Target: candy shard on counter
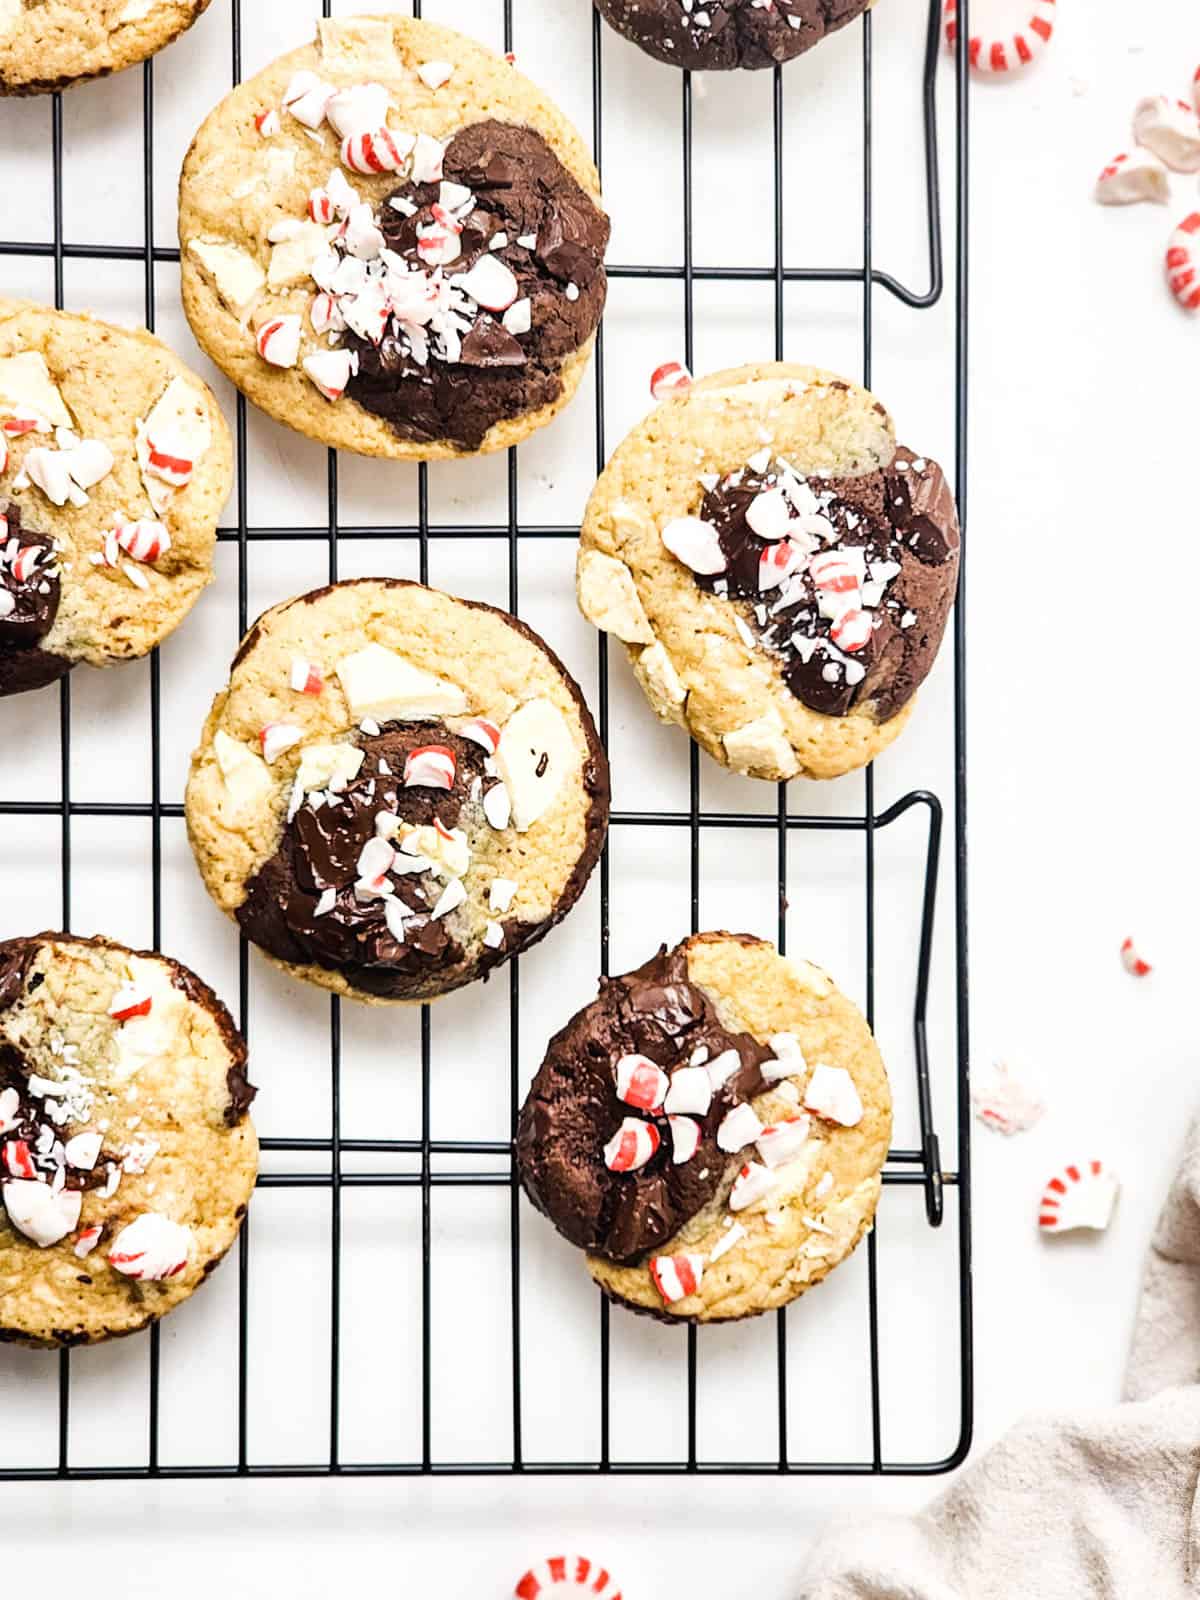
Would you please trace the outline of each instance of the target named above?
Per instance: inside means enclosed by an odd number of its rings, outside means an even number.
[[[1118,1178],[1097,1159],[1077,1165],[1068,1165],[1050,1179],[1041,1197],[1038,1219],[1039,1228],[1044,1232],[1063,1232],[1084,1229],[1103,1231],[1109,1226],[1120,1187]]]

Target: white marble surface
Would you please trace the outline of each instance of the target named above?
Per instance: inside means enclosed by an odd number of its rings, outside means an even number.
[[[983,84],[973,96],[970,615],[972,996],[976,1058],[1010,1055],[1036,1071],[1052,1109],[1023,1141],[975,1139],[978,1445],[1032,1406],[1103,1403],[1115,1396],[1144,1243],[1195,1096],[1188,962],[1197,866],[1190,834],[1190,605],[1172,579],[1193,566],[1194,325],[1174,309],[1161,280],[1166,233],[1196,201],[1196,179],[1178,179],[1172,207],[1101,211],[1088,201],[1095,170],[1125,144],[1132,101],[1147,91],[1184,92],[1196,64],[1189,6],[1163,0],[1138,24],[1116,0],[1064,9],[1047,59],[1021,83]],[[805,1544],[827,1519],[916,1506],[938,1485],[918,1480],[568,1479],[31,1485],[4,1490],[5,1546],[18,1564],[70,1546],[132,1596],[390,1585],[458,1600],[501,1600],[524,1565],[555,1548],[578,1547],[609,1563],[629,1600],[672,1591],[793,1596]],[[326,1442],[327,1214],[321,1192],[271,1193],[259,1210],[254,1243],[252,1455],[313,1460]],[[508,1450],[506,1202],[439,1191],[435,1217],[435,1452],[446,1460]],[[420,1450],[417,1207],[363,1202],[346,1203],[344,1459]],[[956,1432],[953,1238],[926,1230],[907,1191],[891,1191],[879,1227],[886,1455],[933,1458]],[[859,257],[859,26],[787,71],[787,260],[852,265]],[[605,165],[616,261],[679,259],[678,82],[617,41],[605,39]],[[568,1251],[525,1215],[526,1449],[531,1458],[595,1451],[595,1310]],[[697,98],[696,260],[770,261],[769,81],[720,79]],[[825,1454],[869,1449],[864,1423],[864,1261],[858,1258],[791,1317],[792,1437]],[[924,13],[921,0],[883,0],[876,14],[876,265],[923,282],[916,91]],[[110,242],[140,237],[141,79],[133,72],[66,99],[66,237]],[[228,1268],[164,1329],[163,1459],[229,1459],[237,1280]],[[265,1132],[317,1132],[327,1120],[326,1004],[256,969],[249,1017]],[[874,381],[909,441],[948,461],[952,445],[952,306],[915,315],[877,294]],[[506,991],[435,1010],[434,1129],[495,1137],[507,1118]],[[792,848],[788,937],[862,997],[861,851],[828,835]],[[75,794],[140,799],[148,787],[146,671],[134,668],[75,681]],[[216,587],[164,652],[164,795],[178,798],[187,750],[236,637],[236,565],[226,545]],[[155,237],[172,237],[174,172],[194,126],[228,81],[229,0],[215,0],[208,17],[156,67]],[[900,1144],[912,1144],[911,947],[921,840],[915,828],[882,851],[878,1027],[897,1080]],[[774,1329],[749,1327],[702,1342],[701,1448],[715,1455],[771,1449]],[[614,1451],[651,1456],[680,1448],[682,1388],[678,1338],[614,1320]],[[76,822],[74,925],[143,941],[151,933],[145,828]],[[145,1343],[75,1358],[72,1441],[78,1462],[136,1462],[145,1451]],[[641,958],[648,906],[669,939],[687,930],[686,841],[621,830],[613,848],[613,968]],[[645,407],[645,373],[681,349],[680,290],[616,284],[608,323],[608,445]],[[346,1127],[412,1127],[414,1024],[347,1015]],[[522,967],[521,1073],[594,980],[599,904],[595,887],[567,924]],[[515,0],[520,61],[590,131],[590,30],[584,0]],[[624,810],[686,801],[686,750],[651,725],[622,668],[611,675],[616,803]],[[1096,1152],[1117,1164],[1127,1183],[1111,1234],[1047,1249],[1030,1226],[1035,1195],[1051,1166]],[[595,465],[591,390],[522,455],[521,517],[533,524],[577,518]],[[164,825],[164,944],[235,993],[235,942],[198,887],[179,823]],[[252,419],[251,519],[305,525],[323,518],[324,453]],[[0,104],[4,233],[49,238],[48,105]],[[702,919],[774,932],[774,852],[730,833],[705,845]],[[54,821],[5,823],[0,936],[58,919]],[[522,560],[521,605],[595,693],[595,647],[569,600],[570,548],[533,543]],[[786,354],[861,372],[860,304],[854,288],[795,286],[788,290]],[[877,772],[879,804],[921,784],[951,798],[949,657],[932,679],[913,727]],[[51,798],[58,792],[54,696],[0,704],[0,796]],[[771,290],[697,288],[697,368],[771,355]],[[0,1363],[8,1460],[53,1460],[54,1363],[12,1351]],[[498,521],[504,508],[501,462],[434,471],[434,519]],[[380,464],[342,464],[345,520],[411,518],[415,475]],[[134,321],[144,313],[139,267],[67,263],[66,303]],[[953,989],[945,879],[931,1022],[938,1124],[951,1134]],[[266,545],[251,555],[251,611],[324,577],[322,550]],[[504,551],[434,544],[433,581],[503,601]],[[313,4],[246,5],[245,70],[305,35]],[[500,0],[428,0],[425,12],[500,42]],[[193,352],[168,265],[157,271],[157,326],[185,355]],[[774,795],[705,771],[706,808],[773,808]],[[342,573],[413,570],[411,549],[345,547]],[[49,266],[0,258],[0,287],[48,297]],[[1115,950],[1135,932],[1157,969],[1140,985],[1121,973]],[[862,803],[858,779],[791,802],[829,811]],[[943,120],[946,197],[954,152]]]

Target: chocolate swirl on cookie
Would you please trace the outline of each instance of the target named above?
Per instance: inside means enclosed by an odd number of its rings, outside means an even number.
[[[537,131],[488,119],[460,131],[446,147],[441,181],[404,183],[377,212],[387,250],[409,270],[403,284],[426,286],[428,273],[449,283],[449,304],[431,323],[409,321],[398,310],[379,339],[347,328],[343,342],[358,359],[346,393],[406,437],[421,441],[449,440],[465,449],[477,449],[494,424],[550,405],[561,393],[560,363],[587,343],[599,323],[607,294],[603,263],[610,223]]]
[[[458,965],[466,953],[444,919],[447,911],[460,902],[454,889],[469,866],[471,831],[486,826],[483,797],[499,781],[485,773],[486,752],[480,745],[453,733],[440,721],[386,725],[377,735],[358,735],[361,766],[344,787],[309,792],[292,812],[276,852],[251,879],[236,918],[248,937],[279,960],[340,970],[360,989],[384,997],[407,993],[407,980]],[[405,785],[406,764],[415,751],[433,749],[450,754],[454,774],[450,789]],[[372,883],[366,850],[372,841],[387,837],[397,842],[393,862]],[[502,960],[517,926],[510,918],[501,944],[480,954],[485,967]]]
[[[0,696],[46,685],[69,670],[70,663],[55,654],[38,649],[41,641],[49,632],[57,616],[61,595],[61,581],[53,539],[47,534],[22,526],[21,509],[11,502],[0,516]]]
[[[613,27],[656,58],[689,70],[775,67],[815,46],[827,35],[845,26],[866,10],[870,0],[708,0],[703,4],[689,0],[594,0],[599,11]]]
[[[730,1161],[717,1144],[718,1128],[732,1109],[763,1092],[766,1085],[760,1069],[773,1053],[746,1033],[732,1033],[722,1025],[710,995],[688,980],[686,945],[667,953],[666,948],[636,971],[602,982],[600,994],[553,1038],[520,1115],[516,1150],[522,1181],[531,1200],[572,1243],[620,1262],[632,1260],[671,1237],[713,1198]],[[690,1114],[699,1127],[699,1143],[689,1159],[677,1161],[667,1115],[657,1106],[644,1119],[658,1137],[653,1154],[636,1170],[614,1171],[606,1164],[605,1149],[632,1110],[618,1095],[618,1063],[632,1055],[644,1056],[665,1074],[699,1066],[712,1074],[708,1109]]]
[[[870,702],[880,722],[902,710],[926,677],[937,654],[956,587],[959,532],[953,497],[938,464],[901,448],[888,468],[858,477],[804,477],[765,451],[746,467],[707,487],[699,517],[715,531],[726,566],[719,574],[696,573],[697,584],[716,595],[753,603],[744,623],[757,644],[781,660],[785,683],[805,706],[824,715],[844,716]]]

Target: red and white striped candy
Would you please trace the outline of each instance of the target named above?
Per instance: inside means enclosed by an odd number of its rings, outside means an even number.
[[[314,72],[303,70],[294,74],[282,98],[283,108],[313,131],[319,129],[325,117],[326,108],[335,91],[334,87],[321,81]]]
[[[12,563],[11,569],[14,580],[19,583],[26,583],[32,579],[46,553],[42,547],[30,545],[20,548]]]
[[[644,1166],[656,1152],[661,1142],[660,1134],[653,1124],[627,1117],[622,1122],[617,1131],[604,1147],[604,1161],[609,1170],[616,1172],[635,1171]]]
[[[93,1224],[79,1232],[76,1236],[73,1247],[74,1253],[78,1258],[83,1258],[90,1254],[98,1243],[103,1230],[102,1225]]]
[[[181,452],[184,447],[169,440],[157,441],[150,439],[147,443],[148,456],[146,469],[148,473],[177,488],[184,487],[190,481],[194,468],[194,460]]]
[[[1126,971],[1132,975],[1142,977],[1149,975],[1152,970],[1152,966],[1142,958],[1136,949],[1132,938],[1128,937],[1122,942],[1120,949],[1121,960]]]
[[[117,1022],[124,1022],[136,1017],[148,1015],[153,1007],[152,995],[147,989],[131,984],[125,984],[115,993],[107,1015]]]
[[[345,322],[337,302],[332,295],[326,292],[321,292],[314,296],[309,309],[310,324],[317,335],[341,331],[345,326]]]
[[[980,72],[1003,73],[1026,66],[1032,62],[1050,40],[1056,15],[1055,0],[1036,0],[1033,13],[1025,27],[1005,36],[970,35],[968,41],[968,56],[971,67]],[[955,49],[958,32],[957,0],[946,0],[944,16],[946,39],[951,50]]]
[[[514,1589],[514,1600],[580,1600],[587,1595],[603,1600],[623,1600],[607,1570],[582,1556],[569,1555],[552,1557],[539,1563],[522,1576]]]
[[[669,1085],[667,1075],[651,1059],[639,1054],[629,1054],[620,1058],[616,1065],[616,1094],[621,1101],[642,1111],[655,1112],[661,1110]]]
[[[1078,1165],[1069,1165],[1049,1181],[1041,1199],[1038,1219],[1039,1227],[1046,1231],[1058,1232],[1084,1228],[1102,1231],[1109,1225],[1119,1189],[1119,1181],[1098,1159]]]
[[[372,132],[355,134],[344,139],[341,146],[341,162],[356,173],[367,175],[398,171],[404,164],[406,157],[401,151],[388,128],[383,127]]]
[[[840,649],[848,653],[854,653],[863,649],[870,641],[873,629],[873,624],[869,612],[855,607],[844,612],[833,623],[830,630],[831,637]]]
[[[694,1118],[687,1116],[673,1115],[668,1117],[668,1123],[672,1144],[672,1159],[674,1164],[684,1164],[693,1158],[698,1150],[702,1134],[701,1126]]]
[[[254,119],[257,131],[265,138],[272,137],[280,131],[281,121],[277,108],[271,107],[259,112]]]
[[[406,787],[427,787],[448,790],[453,788],[456,772],[456,759],[452,750],[443,746],[426,746],[412,750],[406,757],[404,773],[404,783]]]
[[[777,543],[771,544],[760,555],[758,578],[759,591],[764,592],[777,587],[794,572],[801,568],[804,558],[795,546],[787,539],[782,539]]]
[[[1166,256],[1166,268],[1169,285],[1175,297],[1184,309],[1190,311],[1200,310],[1200,278],[1196,264],[1196,235],[1200,230],[1200,212],[1194,212],[1184,219],[1171,235]]]
[[[0,427],[5,434],[11,436],[21,436],[36,431],[49,431],[49,422],[37,414],[27,413],[14,413],[3,420]]]
[[[299,315],[285,315],[268,320],[257,330],[256,343],[260,356],[270,364],[282,368],[291,368],[296,365],[299,355],[301,336],[301,320]]]
[[[1169,178],[1165,167],[1158,157],[1148,150],[1135,150],[1117,155],[1102,170],[1097,180],[1094,197],[1098,203],[1109,205],[1122,205],[1148,200],[1158,203],[1166,203],[1170,196]]]
[[[192,1235],[190,1230],[159,1213],[145,1212],[121,1230],[114,1239],[107,1258],[113,1269],[135,1280],[158,1281],[174,1277],[186,1269],[190,1255]]]
[[[308,209],[311,220],[319,224],[327,225],[335,222],[337,214],[335,203],[327,190],[323,188],[316,188],[311,191],[309,198]]]
[[[260,741],[264,760],[269,764],[273,764],[283,752],[299,743],[303,737],[303,732],[298,726],[277,722],[265,726],[260,733]]]
[[[650,390],[654,400],[665,400],[689,392],[693,381],[687,367],[677,362],[668,362],[657,368],[652,375],[650,381]]]
[[[752,1106],[747,1102],[743,1102],[728,1112],[721,1121],[717,1134],[718,1147],[728,1153],[735,1153],[756,1139],[762,1131],[762,1124]]]
[[[802,1114],[788,1117],[777,1123],[765,1126],[756,1141],[756,1149],[768,1168],[777,1167],[794,1158],[807,1140],[810,1129],[810,1119]]]
[[[292,659],[288,683],[293,691],[315,697],[323,692],[324,680],[318,664],[307,659],[297,656]]]
[[[171,548],[171,538],[168,530],[163,524],[149,519],[142,519],[135,522],[123,524],[116,529],[116,539],[119,547],[135,560],[144,563],[154,563]]]
[[[729,1199],[730,1209],[736,1212],[744,1209],[762,1199],[773,1190],[777,1181],[772,1172],[753,1160],[743,1165],[732,1187]]]
[[[714,575],[725,571],[727,563],[721,547],[715,526],[698,517],[687,516],[671,520],[661,531],[660,537],[665,548],[693,571],[708,575]]]
[[[1143,98],[1136,107],[1133,118],[1133,132],[1138,143],[1150,150],[1175,171],[1190,173],[1200,170],[1200,118],[1187,102],[1160,95]]]
[[[35,1179],[37,1175],[35,1165],[28,1144],[22,1140],[10,1140],[4,1144],[4,1162],[6,1170],[11,1177],[21,1179]]]
[[[850,594],[859,588],[858,569],[842,550],[830,550],[821,552],[813,557],[809,567],[809,574],[815,587],[819,590],[831,594]]]
[[[697,1292],[703,1277],[704,1267],[704,1256],[694,1253],[678,1253],[670,1256],[659,1256],[652,1258],[649,1268],[651,1276],[665,1303],[674,1303]]]
[[[493,722],[484,718],[475,718],[463,725],[458,731],[460,736],[480,745],[491,755],[495,755],[500,739],[500,728]]]
[[[336,402],[343,394],[354,369],[354,360],[352,352],[345,350],[328,350],[317,352],[304,358],[302,364],[307,376],[325,399]]]

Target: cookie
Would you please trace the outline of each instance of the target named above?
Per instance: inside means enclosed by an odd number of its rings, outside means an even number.
[[[217,520],[233,481],[230,436],[212,393],[165,345],[148,333],[0,297],[0,696],[38,688],[63,676],[79,662],[101,666],[145,656],[180,623],[211,579]]]
[[[806,51],[868,10],[874,0],[717,0],[701,5],[692,0],[595,0],[596,8],[614,29],[657,59],[688,70],[760,69],[781,65]]]
[[[933,664],[957,587],[959,535],[954,500],[937,463],[895,445],[892,418],[867,390],[815,368],[778,364],[719,372],[659,406],[621,443],[595,488],[581,533],[576,590],[584,615],[624,643],[642,687],[660,719],[681,724],[716,759],[736,772],[770,780],[834,777],[866,764],[890,744],[908,720],[914,694]]]
[[[247,1111],[256,1091],[245,1079],[246,1049],[227,1011],[210,989],[179,963],[159,954],[135,952],[105,939],[49,933],[0,942],[0,1339],[46,1346],[80,1345],[138,1331],[189,1297],[213,1270],[237,1237],[256,1178],[257,1139]]]
[[[0,95],[31,95],[64,89],[81,80],[107,75],[142,61],[157,53],[192,25],[207,8],[211,0],[0,0]]]
[[[215,901],[279,967],[336,993],[368,1001],[426,1001],[483,976],[545,935],[579,898],[603,846],[610,799],[607,763],[579,688],[544,642],[515,617],[402,580],[363,578],[318,590],[270,610],[251,628],[234,662],[228,687],[216,698],[193,761],[186,799],[188,831],[204,879]]]
[[[521,1181],[530,1199],[571,1243],[586,1251],[589,1271],[608,1296],[638,1311],[695,1322],[734,1320],[779,1308],[819,1281],[852,1251],[873,1221],[891,1132],[891,1095],[883,1062],[864,1017],[823,972],[807,962],[782,957],[769,942],[746,935],[704,932],[654,957],[632,973],[602,982],[599,995],[553,1038],[520,1114],[516,1150]]]
[[[367,455],[424,460],[507,449],[549,421],[573,396],[587,364],[607,292],[603,261],[609,234],[594,167],[579,136],[552,104],[507,61],[459,33],[403,16],[321,19],[317,43],[288,53],[228,96],[204,122],[186,158],[179,191],[183,302],[199,344],[245,394],[270,415],[320,442]]]

